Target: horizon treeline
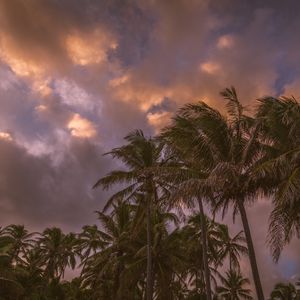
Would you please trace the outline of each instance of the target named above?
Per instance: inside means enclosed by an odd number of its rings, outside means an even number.
[[[140,129],[126,135],[124,145],[111,150],[108,154],[122,163],[122,168],[112,171],[97,181],[93,188],[118,189],[107,201],[103,211],[96,212],[100,225],[85,225],[81,232],[64,234],[58,227],[48,228],[41,233],[30,233],[21,225],[10,225],[0,230],[0,299],[41,300],[86,300],[130,300],[139,299],[152,300],[201,299],[205,300],[272,299],[300,299],[300,293],[295,285],[288,283],[277,283],[267,299],[261,283],[260,268],[257,264],[254,243],[247,215],[247,205],[254,205],[259,197],[266,197],[272,204],[267,241],[273,261],[278,262],[285,245],[300,235],[300,104],[296,99],[284,97],[265,97],[257,100],[253,107],[254,114],[248,115],[233,87],[220,92],[226,103],[226,112],[222,113],[204,102],[186,104],[178,110],[171,123],[155,137],[147,137]],[[242,221],[240,231],[233,236],[227,225],[215,221],[215,215],[229,215]],[[248,259],[252,272],[252,279],[245,278],[240,267],[241,259]],[[64,279],[66,269],[79,269],[80,274],[70,282]]]

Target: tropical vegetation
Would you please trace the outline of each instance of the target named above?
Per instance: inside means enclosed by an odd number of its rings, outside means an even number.
[[[118,161],[119,168],[110,172],[95,183],[94,187],[114,192],[108,200],[102,211],[96,212],[98,224],[84,226],[79,233],[65,233],[59,228],[47,228],[42,233],[30,232],[22,225],[10,225],[0,229],[0,299],[41,300],[86,300],[139,300],[223,299],[227,300],[250,299],[300,299],[300,294],[296,285],[289,283],[277,283],[269,298],[265,297],[261,282],[260,267],[257,262],[253,238],[247,212],[249,204],[254,205],[264,196],[272,205],[267,240],[274,262],[278,261],[283,250],[293,237],[300,237],[300,105],[294,98],[278,98],[266,97],[259,99],[250,113],[242,104],[234,88],[227,88],[221,94],[227,104],[223,112],[202,102],[188,104],[179,109],[169,125],[157,137],[147,137],[140,129],[125,136],[125,145],[112,149],[107,155]],[[222,217],[231,214],[234,221],[239,217],[241,228],[236,232],[232,232],[227,225],[222,223]],[[246,278],[240,265],[241,261],[249,261],[252,273],[251,279]]]

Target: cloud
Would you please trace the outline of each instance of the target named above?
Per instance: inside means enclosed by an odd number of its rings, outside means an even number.
[[[292,96],[296,98],[296,99],[300,99],[300,87],[299,89],[300,79],[298,78],[292,81],[293,82],[287,83],[284,87],[283,94],[287,96],[288,97],[292,97]]]
[[[174,1],[162,0],[120,1],[56,0],[0,0],[0,155],[0,192],[1,208],[0,215],[3,222],[22,222],[38,229],[51,223],[73,229],[93,218],[92,211],[105,200],[105,195],[97,191],[102,201],[98,203],[89,187],[102,174],[113,167],[113,163],[103,158],[100,154],[123,142],[122,138],[130,131],[139,128],[150,134],[154,134],[169,121],[170,116],[183,104],[203,100],[219,109],[224,110],[224,102],[218,94],[224,88],[234,84],[243,103],[248,106],[258,97],[268,94],[275,95],[284,93],[298,95],[300,69],[299,58],[299,43],[296,33],[300,28],[300,23],[297,13],[300,4],[288,0],[284,6],[280,0],[247,2],[236,0],[213,1],[209,0]],[[265,240],[270,203],[260,202],[249,209],[249,217],[253,231],[264,286],[268,291],[276,280],[289,278],[299,270],[298,242],[288,247],[280,264],[276,266],[268,259],[269,255]],[[245,259],[243,269],[249,274],[249,265]],[[240,230],[241,226],[237,224],[232,230]]]
[[[0,58],[8,65],[16,75],[28,79],[32,84],[32,89],[37,92],[40,92],[42,96],[48,95],[51,91],[50,83],[53,77],[69,75],[74,65],[78,65],[82,66],[103,63],[107,60],[108,51],[116,49],[117,43],[113,33],[101,22],[92,22],[88,20],[86,10],[73,11],[76,6],[74,1],[74,8],[69,7],[64,9],[65,3],[61,5],[56,1],[49,1],[47,0],[42,3],[40,1],[30,0],[25,2],[18,0],[7,1],[0,0],[1,18]]]
[[[234,37],[231,35],[227,35],[229,34],[225,35],[224,35],[219,38],[217,42],[217,47],[221,49],[229,49],[233,47],[234,45]]]
[[[172,113],[165,111],[161,112],[149,112],[147,115],[147,119],[149,123],[154,129],[157,134],[158,134],[161,129],[168,125],[171,121]]]
[[[220,70],[220,66],[216,63],[209,61],[207,62],[205,62],[200,65],[200,70],[202,70],[202,71],[212,75],[215,74],[217,74]]]
[[[12,141],[13,140],[11,134],[6,132],[0,132],[0,139],[7,140],[8,141]]]
[[[83,88],[75,82],[70,80],[64,79],[60,79],[62,80],[56,80],[53,85],[54,85],[54,89],[55,93],[57,93],[61,99],[61,102],[69,106],[74,109],[78,109],[88,111],[93,111],[95,108],[95,104],[93,100],[93,95],[89,94],[86,89]]]
[[[86,141],[73,141],[67,146],[68,156],[58,165],[53,165],[51,157],[46,155],[40,156],[35,156],[27,152],[25,148],[9,141],[0,139],[0,154],[2,158],[0,163],[1,167],[1,174],[0,178],[1,184],[0,192],[1,204],[1,213],[2,225],[10,223],[20,223],[39,230],[46,226],[61,226],[68,230],[78,228],[86,223],[93,222],[93,210],[100,209],[103,203],[99,202],[99,191],[93,193],[91,189],[93,184],[101,174],[108,170],[110,164],[108,160],[101,157],[101,149]],[[105,197],[103,193],[101,197]]]
[[[97,133],[95,126],[91,121],[82,117],[78,114],[74,114],[69,122],[68,121],[67,127],[70,131],[72,136],[80,138],[87,138],[94,137]]]
[[[86,34],[72,34],[68,35],[66,39],[66,43],[67,51],[72,61],[76,64],[81,65],[98,64],[102,62],[107,60],[107,54],[109,50],[113,50],[117,48],[117,44],[115,40],[105,32],[98,29],[90,33]]]

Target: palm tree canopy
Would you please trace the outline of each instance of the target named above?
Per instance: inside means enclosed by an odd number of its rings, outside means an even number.
[[[289,242],[294,235],[300,237],[300,197],[300,118],[300,104],[293,98],[288,98],[284,97],[278,98],[266,97],[259,100],[259,104],[257,110],[257,119],[259,119],[261,124],[261,138],[266,145],[267,153],[267,160],[256,169],[259,174],[272,188],[272,192],[276,195],[273,197],[274,207],[270,218],[269,241],[274,259],[278,261],[281,252],[285,244]]]
[[[272,291],[270,296],[270,300],[296,300],[297,298],[297,293],[296,289],[294,285],[290,283],[277,283]]]
[[[146,138],[141,130],[137,130],[125,137],[127,144],[119,148],[115,148],[107,154],[109,154],[121,161],[124,165],[125,169],[116,170],[111,172],[97,181],[94,186],[94,188],[101,186],[104,189],[108,189],[112,186],[117,184],[125,186],[125,187],[116,193],[108,200],[104,210],[111,206],[116,201],[120,199],[127,200],[149,191],[149,189],[161,194],[166,193],[168,193],[167,184],[160,176],[160,178],[153,173],[153,169],[161,165],[166,163],[167,160],[163,158],[163,145],[156,140],[150,138]]]
[[[229,300],[238,300],[243,299],[248,300],[252,300],[253,298],[251,295],[251,290],[247,287],[249,284],[249,280],[245,278],[238,272],[233,270],[229,270],[228,272],[227,270],[225,277],[221,277],[222,286],[218,286],[217,289],[217,294],[220,299]]]

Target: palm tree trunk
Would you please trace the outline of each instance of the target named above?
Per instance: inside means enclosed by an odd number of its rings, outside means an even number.
[[[202,199],[198,197],[198,201],[201,219],[201,234],[203,253],[203,261],[205,277],[205,283],[207,298],[207,300],[212,300],[211,286],[210,281],[210,273],[208,261],[207,241],[207,232],[205,216],[203,206]]]
[[[247,216],[246,211],[244,205],[242,201],[238,201],[238,206],[242,221],[248,248],[249,258],[251,266],[253,278],[255,285],[258,300],[264,300],[264,296],[262,287],[258,270],[255,252],[252,239],[251,233]]]
[[[229,266],[230,274],[233,269],[233,264],[232,255],[230,255],[229,258]]]
[[[122,295],[120,293],[120,279],[123,268],[122,262],[120,261],[121,259],[123,254],[122,251],[118,251],[117,254],[117,264],[115,276],[114,281],[114,291],[113,289],[114,295],[114,299],[119,300],[117,299],[121,299]]]
[[[150,192],[147,198],[147,217],[146,215],[147,221],[147,274],[146,293],[146,299],[148,300],[152,300],[153,298],[153,287],[152,268],[152,249],[151,230],[151,221],[152,199],[151,193]]]

